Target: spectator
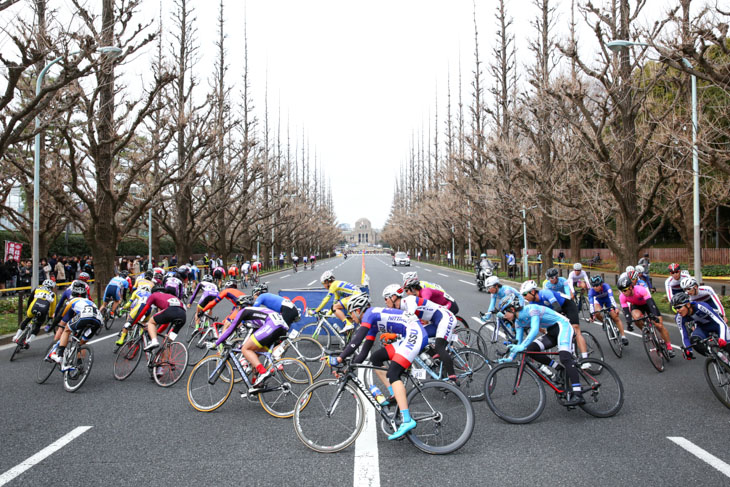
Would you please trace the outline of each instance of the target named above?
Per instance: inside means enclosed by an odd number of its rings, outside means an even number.
[[[171,259],[170,264],[172,266],[177,266],[178,260],[176,254],[174,254]]]
[[[515,278],[516,270],[516,262],[515,253],[513,249],[509,254],[507,254],[508,277],[511,278]]]
[[[69,279],[74,280],[76,277],[78,271],[79,265],[79,261],[78,257],[73,257],[69,263],[69,267],[70,269],[68,273],[69,275]]]
[[[62,261],[57,259],[54,270],[56,279],[56,282],[66,282],[65,268]]]
[[[32,273],[32,261],[21,261],[21,265],[19,267],[19,275],[17,285],[17,287],[25,287],[29,285],[31,281]]]
[[[46,258],[42,258],[39,265],[39,283],[51,277],[51,271],[52,269]]]
[[[278,264],[280,269],[283,268],[284,264],[285,257],[283,251],[281,254],[280,252]]]
[[[562,263],[563,262],[564,262],[565,255],[563,251],[561,250],[560,249],[558,256],[558,261]]]
[[[8,280],[6,282],[6,288],[13,288],[17,286],[18,268],[18,263],[11,257],[9,257],[5,264],[6,271],[8,276]]]
[[[52,272],[55,271],[55,267],[57,263],[58,259],[57,254],[53,254],[51,258],[47,260],[52,270]]]

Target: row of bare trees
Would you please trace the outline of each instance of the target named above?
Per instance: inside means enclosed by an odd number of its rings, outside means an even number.
[[[730,200],[730,40],[726,34],[730,13],[716,3],[692,6],[692,0],[682,0],[648,27],[639,24],[647,1],[605,0],[599,6],[589,1],[571,1],[567,36],[558,39],[556,0],[534,0],[529,52],[517,55],[507,1],[499,0],[495,10],[497,33],[485,76],[475,15],[475,48],[469,101],[463,102],[460,81],[457,103],[453,104],[450,88],[444,127],[435,126],[447,139],[441,148],[437,140],[414,142],[410,158],[402,166],[390,214],[381,238],[393,247],[431,253],[449,251],[454,238],[461,259],[470,241],[475,254],[496,248],[499,255],[522,246],[522,212],[525,208],[529,246],[541,252],[548,266],[552,265],[552,252],[562,238],[570,238],[572,255],[578,255],[583,236],[590,234],[614,252],[621,266],[635,264],[640,250],[671,224],[689,247],[692,240],[692,142],[690,73],[699,77],[699,149],[703,227],[714,224],[715,210]],[[606,43],[618,39],[647,44],[612,52]],[[579,39],[582,24],[593,39]]]
[[[232,83],[228,75],[230,56],[226,42],[224,2],[218,3],[215,69],[209,79],[201,79],[195,68],[200,59],[193,0],[161,1],[159,19],[143,18],[139,11],[141,0],[102,0],[99,14],[82,0],[71,0],[73,13],[49,11],[45,0],[0,3],[0,11],[16,16],[5,34],[13,49],[3,49],[0,60],[4,65],[6,88],[0,100],[0,159],[0,209],[9,224],[30,239],[32,232],[33,138],[41,132],[41,256],[69,223],[82,231],[93,252],[97,279],[105,282],[111,278],[117,247],[123,237],[147,231],[147,210],[153,210],[152,252],[157,257],[161,237],[170,236],[180,259],[187,260],[197,242],[223,258],[260,251],[260,261],[280,252],[303,254],[329,251],[339,239],[331,193],[318,160],[311,158],[306,134],[290,138],[290,129],[272,121],[265,93],[263,117],[257,116],[249,75],[247,43],[232,50],[244,65],[243,78]],[[126,85],[135,81],[123,77],[124,66],[147,51],[156,53],[139,89]],[[60,57],[59,68],[48,75],[38,96],[34,89],[39,72],[50,60]],[[119,46],[123,52],[117,59],[97,54],[100,46]],[[8,197],[18,187],[26,204],[19,208],[9,205]],[[33,124],[34,116],[41,120],[37,129]]]

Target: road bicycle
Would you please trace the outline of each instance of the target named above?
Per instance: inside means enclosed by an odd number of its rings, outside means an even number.
[[[188,336],[187,340],[188,344],[188,365],[193,366],[209,353],[208,343],[216,341],[223,330],[223,323],[219,322],[212,316],[206,313],[201,318],[199,325],[192,323],[188,326]]]
[[[617,325],[611,316],[611,312],[616,308],[612,306],[595,312],[597,313],[601,313],[603,318],[601,324],[612,351],[618,358],[622,358],[623,345],[621,339],[620,332]]]
[[[665,362],[669,362],[670,358],[667,347],[665,342],[656,329],[655,325],[658,321],[658,318],[652,315],[648,315],[644,313],[640,318],[629,320],[627,324],[643,322],[642,331],[642,340],[644,348],[652,366],[659,372],[663,372],[665,368]]]
[[[26,324],[26,328],[22,331],[16,343],[16,345],[10,357],[10,361],[13,361],[17,354],[22,350],[29,348],[29,345],[25,342],[30,336],[32,330],[36,328],[40,330],[41,323],[39,323],[41,314],[41,312],[36,310],[37,311],[33,311],[33,317],[31,322]]]
[[[323,359],[325,355],[325,349],[320,342],[312,338],[305,336],[301,336],[300,331],[294,330],[290,330],[285,339],[272,351],[274,358],[294,358],[304,363],[309,369],[313,378],[316,379],[321,375],[325,367],[325,363]]]
[[[362,364],[353,364],[347,361],[336,378],[321,380],[305,389],[297,402],[294,414],[294,428],[298,438],[309,448],[320,453],[332,453],[340,451],[351,445],[361,433],[365,422],[365,400],[379,413],[381,429],[386,435],[395,432],[400,425],[397,405],[382,406],[356,372],[368,370],[388,370],[385,368]],[[441,381],[420,382],[407,370],[402,376],[407,393],[410,415],[417,423],[417,427],[404,435],[415,447],[429,454],[449,454],[461,448],[471,437],[475,421],[471,403],[464,393],[455,385]]]
[[[267,413],[278,418],[287,418],[292,416],[298,400],[303,399],[307,387],[312,384],[312,377],[308,367],[302,362],[293,358],[275,359],[270,352],[257,353],[263,360],[263,365],[269,370],[273,369],[272,374],[259,385],[254,388],[253,383],[237,355],[241,353],[242,338],[237,338],[232,343],[226,342],[220,354],[207,356],[195,365],[187,381],[187,395],[190,405],[199,412],[212,412],[222,406],[230,396],[235,382],[243,381],[241,396],[252,402],[258,400]],[[239,377],[238,381],[234,378],[236,373]]]
[[[566,406],[567,393],[572,391],[572,386],[566,387],[566,373],[563,367],[559,366],[560,370],[551,376],[543,372],[537,363],[532,360],[532,356],[540,355],[557,356],[559,352],[522,352],[517,355],[516,360],[498,365],[492,369],[486,380],[485,391],[488,406],[499,418],[509,423],[522,424],[531,422],[538,418],[544,409],[546,402],[546,395],[543,383],[553,390],[559,403],[571,410],[575,406]],[[585,403],[578,407],[594,417],[611,417],[618,413],[622,406],[624,398],[623,385],[618,375],[608,364],[591,358],[577,360],[576,366]],[[580,366],[586,363],[591,365],[586,370]]]
[[[167,333],[161,333],[162,341],[159,346],[151,351],[143,351],[148,342],[148,333],[141,324],[137,323],[134,330],[128,333],[133,333],[134,338],[129,340],[120,348],[114,361],[113,370],[115,380],[125,380],[133,373],[140,361],[143,353],[147,356],[146,365],[151,378],[161,387],[170,387],[181,379],[186,369],[188,361],[188,353],[186,347],[181,343],[170,339]],[[165,329],[174,327],[177,323],[166,324]]]
[[[579,314],[579,318],[588,323],[591,323],[592,321],[590,313],[590,309],[587,298],[585,292],[582,288],[577,288],[574,293],[574,297],[573,301],[578,309]]]
[[[701,340],[698,344],[706,344],[707,358],[703,369],[705,377],[710,388],[717,399],[726,407],[730,409],[730,359],[727,352],[720,347],[716,336],[712,334],[707,338]],[[693,347],[681,348],[685,350]],[[695,349],[697,345],[692,345]]]
[[[335,354],[337,350],[342,350],[349,341],[353,331],[342,333],[339,328],[329,320],[337,318],[327,310],[322,310],[316,314],[317,321],[303,326],[300,330],[300,335],[310,337],[322,344],[325,349],[335,348]],[[333,340],[335,343],[333,348]]]
[[[62,371],[64,388],[67,392],[75,392],[84,384],[88,377],[93,365],[93,351],[91,347],[81,343],[80,336],[88,335],[89,328],[82,332],[82,331],[73,332],[70,336],[68,345],[65,350],[62,363],[67,364],[67,369]],[[42,384],[46,381],[57,367],[59,365],[49,357],[58,346],[60,342],[56,341],[50,344],[45,353],[37,371],[36,382]]]

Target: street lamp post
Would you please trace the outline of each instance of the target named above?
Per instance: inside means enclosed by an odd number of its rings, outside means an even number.
[[[695,278],[698,282],[702,282],[701,259],[700,222],[699,170],[697,140],[698,123],[697,106],[697,85],[696,76],[690,73],[691,78],[692,98],[692,131],[693,137],[692,146],[693,196],[693,240],[694,268]],[[625,40],[614,40],[605,44],[612,52],[617,52],[622,48],[636,46],[649,47],[647,43],[636,42]],[[692,69],[692,65],[688,59],[682,58],[683,64],[688,68]]]
[[[37,132],[35,136],[34,159],[33,225],[32,246],[32,259],[33,270],[31,276],[31,288],[38,287],[39,247],[40,213],[39,215],[40,197],[40,142],[41,138],[40,129],[41,124],[40,117],[36,114],[35,121],[35,128]],[[55,64],[69,56],[75,55],[83,51],[75,51],[65,56],[59,56],[44,66],[39,75],[36,84],[36,97],[40,95],[42,87],[43,80],[48,70]],[[111,46],[97,48],[97,51],[107,55],[112,58],[118,57],[122,52],[122,48]]]

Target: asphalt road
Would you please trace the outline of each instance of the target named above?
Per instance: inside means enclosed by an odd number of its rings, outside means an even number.
[[[410,485],[428,483],[451,485],[487,484],[491,485],[566,484],[621,485],[729,485],[730,473],[727,434],[730,411],[714,398],[704,379],[701,360],[674,359],[660,375],[649,364],[638,337],[630,337],[631,343],[621,360],[612,355],[598,325],[586,325],[599,338],[607,360],[621,376],[626,394],[622,411],[611,419],[592,418],[581,410],[567,411],[548,393],[548,403],[541,417],[529,425],[509,425],[496,418],[484,403],[473,403],[478,421],[469,443],[455,454],[436,458],[422,453],[406,441],[389,442],[379,430],[375,433],[377,440],[364,454],[362,443],[332,455],[317,454],[301,444],[294,434],[291,420],[276,419],[265,413],[257,402],[253,404],[233,393],[225,405],[213,413],[198,413],[186,401],[185,378],[168,390],[154,385],[141,365],[129,379],[120,383],[112,377],[113,353],[108,331],[94,344],[95,362],[88,382],[75,394],[64,392],[59,372],[41,386],[34,382],[37,365],[48,341],[40,341],[11,364],[9,349],[0,350],[0,410],[2,414],[0,461],[0,485],[18,465],[34,464],[10,480],[8,485],[37,485],[49,482],[83,482],[88,485],[129,485],[136,481],[161,485],[219,484],[264,485]],[[441,284],[460,303],[460,315],[470,321],[488,306],[487,295],[477,291],[470,274],[417,263],[412,267],[423,279]],[[315,270],[279,273],[267,277],[272,293],[284,288],[319,287],[319,275],[332,267],[338,279],[360,281],[361,257],[319,263]],[[388,256],[369,256],[365,258],[374,303],[381,304],[380,292],[388,284],[400,281],[405,268],[393,269]],[[80,426],[91,427],[35,463],[28,460]],[[667,438],[682,437],[716,458],[704,460]],[[672,341],[679,342],[679,331],[671,327]],[[716,460],[725,473],[708,464]],[[227,308],[216,312],[221,317]]]

